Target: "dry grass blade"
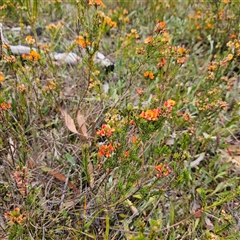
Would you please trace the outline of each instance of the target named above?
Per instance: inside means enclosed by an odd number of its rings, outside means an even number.
[[[69,130],[74,133],[79,134],[79,133],[76,128],[74,121],[66,111],[67,110],[65,110],[61,108],[60,109],[61,113],[64,118],[65,122],[66,125]]]
[[[94,171],[92,162],[89,162],[88,165],[88,171],[90,179],[90,180],[89,184],[92,189],[94,185]]]

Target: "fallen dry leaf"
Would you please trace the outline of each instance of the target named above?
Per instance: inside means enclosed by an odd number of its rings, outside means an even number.
[[[240,147],[236,145],[231,145],[229,146],[225,149],[220,149],[220,153],[221,151],[223,161],[227,162],[231,162],[234,163],[238,170],[240,167]]]
[[[61,108],[60,109],[61,113],[64,118],[65,122],[66,125],[69,130],[74,133],[79,134],[76,128],[74,121],[66,111],[67,110],[65,110]]]
[[[87,128],[86,123],[83,116],[80,111],[78,111],[77,116],[77,121],[79,128],[78,132],[83,139],[83,140],[87,140],[88,138]]]
[[[190,167],[193,168],[199,165],[202,160],[204,160],[205,154],[206,153],[201,153],[197,159],[190,163]]]
[[[209,230],[213,230],[214,228],[214,226],[211,220],[206,216],[204,220],[205,220],[205,227]]]
[[[51,171],[47,171],[49,172],[47,173],[51,175],[60,181],[64,182],[65,183],[67,179],[66,178],[65,176],[64,176],[60,173],[50,170]],[[69,181],[68,182],[68,187],[72,188],[74,191],[75,192],[77,192],[77,189],[75,185],[71,183],[73,182]]]

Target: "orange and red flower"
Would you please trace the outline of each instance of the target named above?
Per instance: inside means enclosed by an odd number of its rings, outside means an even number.
[[[163,176],[168,176],[172,171],[169,167],[169,166],[165,164],[163,165],[161,164],[155,167],[155,168],[159,173],[157,175],[158,179],[159,178]]]
[[[111,128],[109,124],[102,124],[102,128],[101,129],[97,131],[97,135],[101,136],[105,136],[109,137],[111,136],[114,131],[115,133],[115,128]]]
[[[147,119],[145,120],[153,121],[157,121],[159,116],[160,116],[161,111],[157,108],[152,110],[142,111],[142,114],[141,112],[140,117]]]
[[[100,157],[105,157],[109,158],[111,157],[113,152],[114,152],[115,148],[112,144],[106,145],[102,144],[104,145],[100,145],[98,155]]]
[[[0,110],[3,110],[4,111],[10,108],[11,108],[11,104],[9,103],[8,103],[2,102],[4,103],[0,103]]]
[[[27,215],[26,213],[21,214],[20,212],[20,208],[16,207],[13,211],[9,212],[6,212],[5,214],[5,218],[8,219],[9,219],[9,223],[10,225],[17,224],[21,225],[24,220],[26,219]]]

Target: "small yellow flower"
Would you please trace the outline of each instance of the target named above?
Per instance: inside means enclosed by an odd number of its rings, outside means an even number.
[[[233,54],[229,54],[227,57],[227,58],[230,62],[233,58]]]

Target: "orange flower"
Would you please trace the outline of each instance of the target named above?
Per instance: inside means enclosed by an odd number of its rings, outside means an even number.
[[[146,44],[148,44],[152,42],[153,41],[153,37],[151,36],[149,37],[144,40],[145,45]]]
[[[102,1],[103,0],[89,0],[89,6],[93,6],[97,7],[98,6],[105,7],[105,6]]]
[[[171,106],[171,107],[176,105],[176,101],[172,100],[173,99],[168,99],[164,104],[164,106],[169,107],[167,106]]]
[[[147,71],[144,73],[144,77],[148,77],[149,75],[149,71]]]
[[[149,110],[145,111],[147,112],[142,111],[142,114],[141,112],[140,117],[145,118],[145,119],[150,121],[154,121],[158,120],[158,118],[160,115],[160,110],[156,108],[157,109]]]
[[[103,157],[107,157],[107,158],[111,157],[112,153],[115,149],[115,147],[111,144],[107,145],[101,145],[99,148],[98,156]]]
[[[178,54],[182,55],[186,53],[186,49],[183,47],[178,47],[177,52]]]
[[[206,29],[211,29],[213,26],[213,24],[209,23],[208,23],[206,27]]]
[[[133,137],[132,140],[133,143],[136,143],[137,142],[137,138],[135,137]]]
[[[75,44],[79,45],[83,48],[84,48],[88,47],[86,46],[91,44],[88,40],[87,41],[85,37],[81,36],[77,36],[75,40],[74,41]]]
[[[149,73],[149,78],[153,80],[154,78],[154,76],[152,72]]]
[[[155,31],[157,33],[163,33],[165,31],[166,23],[164,22],[161,22],[157,23]]]
[[[0,103],[0,109],[4,111],[10,108],[11,108],[11,104],[9,103],[2,102],[4,103]]]
[[[28,56],[25,54],[22,55],[22,58],[28,60],[38,61],[40,58],[40,54],[33,50],[28,54]]]
[[[150,79],[154,79],[154,74],[151,72],[147,71],[144,73],[144,77],[149,77]]]
[[[208,67],[208,71],[213,71],[218,67],[215,65],[211,65]]]

